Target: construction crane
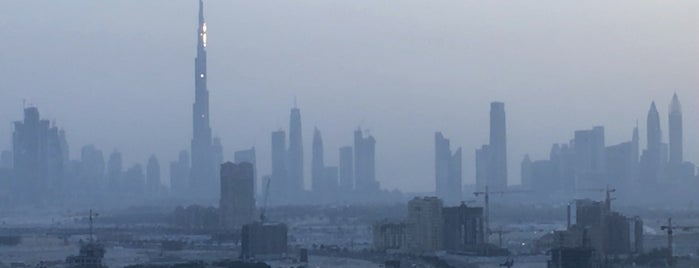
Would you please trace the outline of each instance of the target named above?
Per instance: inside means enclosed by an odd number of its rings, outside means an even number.
[[[265,213],[266,211],[268,198],[269,196],[269,190],[271,182],[271,178],[266,181],[265,192],[264,196],[263,205],[261,209],[260,215],[260,219],[261,223],[264,223],[266,219]]]
[[[501,194],[516,193],[529,192],[527,191],[489,191],[488,186],[485,186],[485,191],[474,192],[474,195],[477,196],[484,195],[484,242],[488,242],[488,238],[491,232],[489,225],[489,214],[490,210],[489,205],[490,194]]]
[[[668,222],[667,225],[665,225],[661,226],[661,230],[666,230],[667,232],[667,243],[668,253],[667,260],[669,264],[672,264],[673,254],[673,231],[676,230],[688,231],[696,229],[699,229],[699,226],[676,226],[678,225],[673,226],[672,223],[672,218],[668,218]]]

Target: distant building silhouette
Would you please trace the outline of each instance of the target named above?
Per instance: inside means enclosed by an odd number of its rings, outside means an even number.
[[[491,102],[490,121],[490,155],[491,159],[488,166],[488,182],[491,189],[506,189],[508,184],[507,177],[507,157],[506,134],[506,120],[504,103],[500,102]]]
[[[227,229],[238,228],[245,224],[252,222],[255,211],[254,185],[253,174],[253,167],[251,163],[247,163],[235,164],[231,162],[227,162],[221,165],[220,189],[221,189],[219,206],[221,218],[222,227]]]
[[[639,139],[638,128],[636,127],[633,132],[631,141],[622,143],[620,144],[606,147],[605,153],[606,163],[606,172],[610,183],[614,185],[622,185],[631,186],[636,184],[637,182],[639,163]]]
[[[120,196],[125,203],[133,204],[138,203],[145,197],[146,177],[143,168],[141,164],[136,164],[130,168],[126,170],[123,180],[122,187],[123,191],[122,196]]]
[[[107,186],[107,182],[105,181],[106,167],[104,156],[101,150],[97,149],[94,145],[86,145],[81,148],[81,156],[78,170],[73,172],[78,181],[71,184],[72,192],[77,195],[89,195],[92,201],[102,196],[102,191]]]
[[[322,137],[320,132],[316,127],[314,130],[312,148],[311,175],[311,184],[313,192],[315,192],[317,196],[321,195],[328,189],[324,187],[323,188],[324,172],[325,167],[324,162],[324,153]]]
[[[14,123],[13,144],[13,160],[14,172],[17,188],[16,195],[20,202],[28,202],[36,204],[42,204],[55,198],[59,194],[57,190],[63,189],[64,177],[64,166],[67,161],[66,157],[67,149],[65,145],[65,134],[56,127],[51,125],[49,121],[40,119],[39,111],[35,106],[24,109],[24,119]]]
[[[189,185],[188,180],[190,172],[190,163],[189,154],[185,149],[178,154],[178,160],[170,163],[170,185],[172,193],[181,199],[186,192]]]
[[[257,175],[258,177],[257,169],[256,152],[255,147],[253,147],[245,150],[241,150],[234,152],[234,163],[238,164],[245,163],[251,163],[253,166],[253,181],[256,183],[254,184],[257,190],[257,181],[258,183]]]
[[[441,132],[437,132],[435,135],[435,176],[436,194],[438,197],[443,199],[445,204],[452,205],[458,204],[463,199],[462,194],[462,163],[461,148],[459,148],[452,154],[449,140],[444,138]]]
[[[289,142],[287,166],[288,175],[287,176],[288,182],[287,187],[293,194],[289,197],[294,197],[296,200],[296,195],[300,194],[304,188],[304,159],[302,133],[302,129],[300,109],[292,107],[290,115]]]
[[[199,21],[197,37],[197,51],[195,61],[195,71],[194,75],[195,83],[195,100],[193,106],[193,137],[191,143],[191,162],[190,186],[193,190],[195,195],[200,198],[205,198],[216,193],[216,166],[221,163],[215,163],[214,155],[212,145],[212,131],[210,127],[209,110],[209,92],[207,88],[207,66],[206,51],[207,39],[206,24],[204,19],[203,2],[199,0]]]
[[[339,149],[339,186],[342,191],[348,192],[354,189],[354,171],[353,154],[353,150],[351,146],[346,146]]]
[[[521,163],[521,184],[523,188],[529,190],[533,189],[532,167],[532,162],[528,154],[527,153]]]
[[[575,131],[574,141],[575,159],[576,167],[575,165],[576,189],[591,188],[604,188],[608,183],[606,175],[606,165],[605,142],[604,128],[599,126],[589,130],[581,130]]]
[[[375,175],[375,146],[376,142],[373,136],[364,137],[361,129],[357,129],[354,133],[354,164],[355,186],[356,190],[363,194],[365,194],[378,191],[380,187]]]
[[[339,187],[339,168],[336,166],[325,166],[323,170],[323,179],[322,181],[323,193],[321,196],[321,201],[326,202],[334,202],[338,200],[337,196]]]
[[[652,102],[647,117],[647,146],[641,157],[641,180],[643,184],[648,185],[659,183],[663,166],[663,146],[661,140],[662,135],[661,131],[659,114],[654,102]]]
[[[155,155],[152,155],[149,159],[146,168],[146,181],[147,193],[152,196],[158,194],[162,186],[159,161]]]
[[[115,191],[111,191],[111,195],[115,195],[126,189],[122,189],[123,185],[123,163],[122,154],[118,151],[114,150],[110,155],[107,165],[107,181],[109,189],[118,189]]]
[[[290,192],[288,179],[287,164],[286,133],[283,130],[279,130],[271,133],[271,156],[272,170],[270,188],[270,193],[274,198],[274,202],[281,203],[286,201],[293,196]]]
[[[508,185],[507,174],[507,156],[506,133],[506,116],[503,102],[492,102],[490,106],[490,127],[489,144],[482,147],[476,151],[476,181],[477,187],[480,191],[487,186],[492,190],[502,190],[506,189]]]
[[[679,100],[677,94],[674,94],[670,105],[669,118],[669,164],[677,166],[683,163],[683,129],[682,114],[681,105]]]

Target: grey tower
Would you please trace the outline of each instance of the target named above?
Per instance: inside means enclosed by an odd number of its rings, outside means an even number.
[[[287,169],[288,167],[288,174],[289,190],[299,193],[303,190],[304,186],[303,168],[304,164],[303,154],[302,133],[301,115],[299,108],[292,108],[290,115],[289,143]]]
[[[271,139],[272,149],[271,154],[272,170],[270,188],[272,195],[276,197],[275,200],[287,201],[289,197],[288,192],[287,160],[286,143],[286,134],[283,130],[279,130],[271,133]]]
[[[453,155],[450,148],[450,141],[443,136],[441,132],[437,132],[435,135],[435,174],[436,194],[439,198],[443,199],[445,204],[452,205],[458,204],[462,199],[462,177],[461,148],[458,148],[456,152]]]
[[[146,185],[148,194],[156,194],[159,190],[161,186],[160,166],[157,157],[153,154],[149,159],[147,163],[146,172]]]
[[[375,177],[375,146],[376,142],[373,136],[364,137],[361,129],[357,129],[354,133],[354,162],[355,168],[354,172],[355,178],[355,189],[363,194],[379,191],[379,184]]]
[[[640,178],[645,183],[657,183],[660,177],[661,164],[663,161],[663,145],[661,142],[661,132],[659,115],[654,102],[652,102],[647,118],[647,148],[643,152],[641,159]]]
[[[230,162],[226,162],[220,166],[220,196],[219,207],[222,227],[225,229],[230,229],[242,227],[242,225],[252,222],[255,211],[254,184],[253,175],[253,165],[250,163],[235,164]]]
[[[500,102],[492,102],[490,112],[490,135],[489,158],[487,172],[487,180],[491,190],[497,189],[502,190],[507,188],[507,158],[506,135],[506,121],[504,103]]]
[[[647,118],[647,149],[650,153],[654,154],[658,154],[658,160],[660,155],[661,145],[661,136],[662,138],[661,129],[659,115],[654,102],[652,102]]]
[[[669,118],[669,161],[670,165],[674,166],[678,166],[682,164],[683,160],[683,127],[681,106],[678,98],[677,94],[674,94],[670,105]]]
[[[343,191],[348,192],[354,189],[354,173],[353,154],[353,150],[351,146],[346,146],[339,149],[339,186]]]
[[[315,128],[313,137],[312,152],[311,174],[312,190],[319,193],[327,189],[323,189],[324,171],[325,168],[324,163],[324,153],[322,137],[320,131],[316,128]]]
[[[199,0],[199,21],[197,33],[197,51],[195,61],[195,101],[193,105],[193,137],[191,143],[191,164],[190,185],[198,197],[208,196],[216,193],[216,177],[214,159],[212,149],[212,132],[210,127],[209,112],[209,93],[207,88],[206,53],[207,39],[206,26],[203,13],[203,2]]]

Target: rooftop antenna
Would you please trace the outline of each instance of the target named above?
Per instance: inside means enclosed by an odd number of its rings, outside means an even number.
[[[293,102],[293,108],[298,108],[297,105],[297,97],[298,96],[294,95]]]

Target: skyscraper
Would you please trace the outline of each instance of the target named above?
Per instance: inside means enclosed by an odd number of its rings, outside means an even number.
[[[246,150],[242,150],[234,152],[234,163],[238,164],[245,163],[251,163],[253,167],[253,180],[256,186],[257,184],[257,170],[256,157],[256,153],[255,146],[251,148]]]
[[[489,152],[490,160],[488,164],[488,170],[487,174],[488,178],[488,184],[491,189],[506,189],[508,184],[507,175],[507,157],[506,134],[506,118],[505,114],[504,103],[500,102],[491,102],[490,119],[490,141]]]
[[[254,187],[253,174],[253,167],[251,163],[246,163],[236,164],[227,162],[221,165],[220,184],[220,201],[219,206],[222,222],[222,227],[228,229],[236,228],[248,223],[252,222],[255,210]]]
[[[346,146],[339,149],[339,186],[342,191],[348,192],[354,189],[354,173],[353,154],[353,150],[351,146]]]
[[[462,199],[462,177],[461,148],[458,148],[456,152],[453,155],[450,148],[450,141],[443,136],[441,132],[437,132],[435,135],[435,181],[437,197],[443,199],[445,204],[454,205],[458,204]]]
[[[154,195],[152,194],[157,194],[162,185],[161,181],[160,172],[160,166],[157,157],[153,154],[149,159],[146,168],[146,180],[147,194]]]
[[[123,184],[122,182],[123,162],[121,153],[115,150],[110,154],[109,159],[107,165],[107,184],[110,189],[116,189],[120,190]],[[115,194],[119,191],[110,191]]]
[[[670,105],[669,118],[669,164],[675,168],[683,163],[683,127],[681,106],[678,98],[677,94],[674,94]]]
[[[605,136],[603,127],[599,126],[589,130],[581,130],[575,131],[574,138],[575,162],[575,181],[577,189],[586,188],[595,188],[606,187],[608,182],[606,176]]]
[[[312,150],[311,176],[312,188],[313,191],[319,193],[323,191],[323,187],[324,171],[325,168],[324,161],[323,143],[321,134],[319,130],[315,128],[313,137]]]
[[[640,178],[646,185],[650,183],[655,183],[659,182],[661,170],[661,162],[663,162],[663,145],[661,141],[661,131],[659,115],[654,102],[652,102],[647,117],[647,148],[643,152],[641,159],[641,173]]]
[[[302,133],[302,129],[300,109],[295,107],[291,109],[290,118],[289,138],[288,159],[287,165],[288,173],[288,184],[287,186],[289,190],[296,193],[300,193],[304,188],[304,178],[303,174],[304,168]]]
[[[181,195],[185,193],[188,185],[187,179],[190,173],[190,162],[189,153],[185,150],[181,150],[178,156],[178,160],[170,163],[170,185],[172,192],[176,195],[181,198]]]
[[[214,158],[212,150],[212,132],[210,127],[209,112],[209,92],[207,88],[206,54],[207,38],[207,27],[204,19],[203,6],[202,0],[199,0],[199,23],[197,33],[197,49],[195,61],[195,101],[193,105],[193,137],[191,143],[191,165],[190,186],[198,197],[203,197],[215,194],[216,183],[216,179]]]
[[[64,171],[65,155],[63,151],[62,141],[65,137],[63,132],[50,124],[49,120],[40,119],[39,110],[34,107],[24,108],[24,119],[14,123],[13,144],[13,153],[14,173],[18,188],[15,192],[18,198],[22,201],[40,204],[55,196],[49,196],[61,187]]]
[[[647,116],[647,148],[650,152],[660,154],[661,142],[662,137],[660,120],[658,110],[657,112],[656,106],[654,102],[652,103]]]
[[[270,187],[271,195],[275,197],[273,201],[286,201],[289,196],[287,164],[286,137],[286,134],[284,130],[280,130],[272,132],[271,136],[272,152],[271,150],[272,173],[270,179]]]
[[[364,137],[361,129],[357,129],[354,133],[354,162],[355,168],[354,172],[355,178],[355,189],[364,194],[377,191],[379,190],[379,184],[375,177],[375,146],[376,142],[373,136]]]

